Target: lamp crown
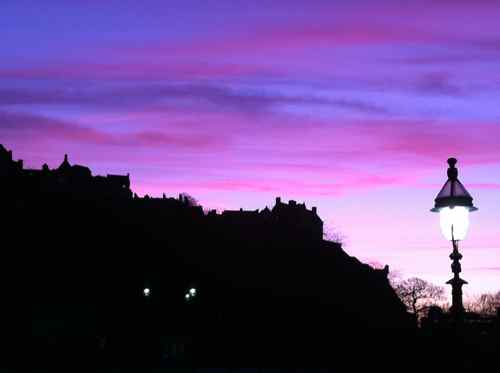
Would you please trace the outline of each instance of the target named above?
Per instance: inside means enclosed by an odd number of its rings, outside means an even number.
[[[447,173],[448,179],[435,199],[435,203],[434,208],[430,211],[435,212],[440,212],[442,208],[447,207],[452,208],[456,206],[462,206],[467,208],[470,212],[478,210],[473,204],[473,198],[458,179],[458,169],[456,168],[457,160],[456,158],[449,158],[447,161],[449,166]]]

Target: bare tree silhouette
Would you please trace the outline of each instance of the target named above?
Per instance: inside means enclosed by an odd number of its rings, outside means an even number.
[[[467,302],[466,302],[465,306],[466,310],[470,312],[474,312],[483,315],[492,315],[496,314],[498,306],[500,308],[500,291],[494,294],[490,293],[486,293],[482,294],[477,297],[473,298]]]
[[[195,206],[199,206],[199,204],[198,200],[189,194],[187,193],[181,193],[180,195],[188,206],[194,207]]]
[[[347,241],[347,236],[342,233],[336,230],[330,229],[324,231],[323,236],[324,240],[330,241],[338,244],[345,248]]]
[[[414,277],[415,278],[410,278],[397,283],[394,288],[400,298],[407,307],[409,311],[413,313],[418,318],[425,309],[432,304],[444,299],[444,288],[433,284],[422,279]]]

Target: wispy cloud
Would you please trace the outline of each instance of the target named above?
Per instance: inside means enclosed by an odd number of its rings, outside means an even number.
[[[488,271],[499,272],[500,270],[500,266],[494,266],[490,267],[486,266],[487,267],[476,267],[470,268],[470,270],[479,271]]]
[[[424,75],[417,83],[417,89],[420,93],[427,94],[445,95],[456,96],[461,95],[464,93],[458,86],[453,83],[449,73],[443,72],[435,72]]]
[[[355,112],[373,114],[388,114],[388,110],[379,105],[357,99],[347,98],[331,98],[319,95],[311,92],[307,94],[284,94],[278,91],[254,87],[233,87],[226,85],[182,83],[170,84],[109,84],[96,88],[78,84],[71,88],[64,84],[57,88],[0,89],[0,107],[35,105],[58,106],[78,105],[84,108],[89,106],[104,109],[120,109],[137,110],[145,107],[159,111],[169,109],[173,107],[177,109],[186,108],[190,110],[222,110],[253,114],[270,111],[283,105],[302,107],[309,105],[340,108]]]
[[[215,136],[170,134],[165,132],[143,130],[124,134],[117,134],[101,131],[83,126],[79,124],[37,115],[0,111],[0,138],[7,142],[14,140],[45,141],[61,141],[110,146],[163,148],[167,151],[172,148],[192,148],[197,150],[219,146],[224,146],[224,141]]]

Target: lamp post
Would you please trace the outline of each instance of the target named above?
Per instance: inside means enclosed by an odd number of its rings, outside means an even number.
[[[468,283],[460,277],[461,268],[460,261],[463,258],[458,249],[458,242],[465,239],[469,225],[469,213],[478,210],[473,204],[473,198],[458,179],[458,170],[455,166],[457,161],[454,157],[448,160],[449,167],[447,171],[448,179],[435,199],[435,207],[430,211],[439,213],[441,230],[445,238],[452,242],[453,250],[449,257],[452,261],[451,267],[454,277],[446,282],[452,286],[452,305],[450,311],[455,318],[463,315],[464,311],[462,296],[462,286]]]

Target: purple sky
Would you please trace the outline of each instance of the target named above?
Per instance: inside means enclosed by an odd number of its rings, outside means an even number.
[[[473,196],[480,210],[472,215],[470,235],[463,243],[463,277],[470,282],[464,294],[500,290],[500,2],[484,0],[402,1],[312,1],[284,0],[267,1],[61,0],[2,0],[0,7],[0,140],[30,167],[39,167],[45,162],[55,168],[67,152],[73,162],[89,165],[96,174],[131,172],[134,190],[152,195],[190,193],[206,207],[255,209],[273,205],[276,195],[317,206],[329,232],[340,232],[345,238],[347,251],[363,260],[387,263],[406,277],[417,276],[442,284],[451,277],[448,243],[441,237],[437,215],[429,213],[434,198],[446,178],[446,158],[457,156],[461,179]]]

